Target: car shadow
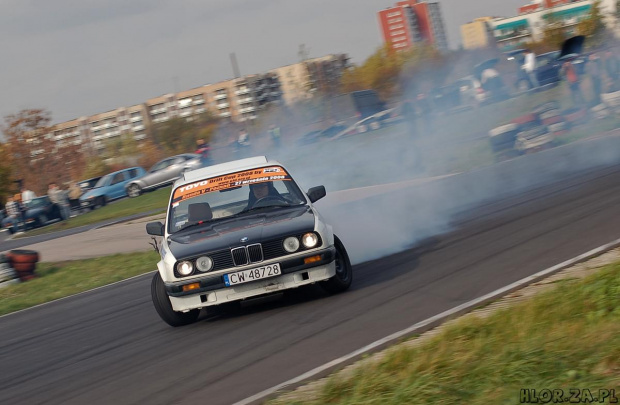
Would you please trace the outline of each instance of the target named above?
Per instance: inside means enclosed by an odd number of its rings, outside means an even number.
[[[205,309],[201,313],[198,323],[207,323],[216,322],[270,312],[294,306],[300,307],[318,300],[338,299],[341,294],[332,295],[326,292],[317,284],[311,284],[292,289],[273,293],[242,301],[223,304]],[[416,270],[421,256],[439,249],[441,240],[434,237],[430,237],[415,244],[405,251],[389,255],[381,258],[368,261],[353,266],[354,279],[350,289],[343,294],[365,294],[363,291],[383,283],[391,282]],[[382,271],[376,271],[378,267]]]

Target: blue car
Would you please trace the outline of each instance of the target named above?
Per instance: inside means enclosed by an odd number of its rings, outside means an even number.
[[[99,179],[92,189],[80,196],[80,204],[81,208],[93,209],[104,206],[110,201],[128,196],[124,186],[131,181],[145,174],[145,170],[140,167],[134,167],[107,174]]]

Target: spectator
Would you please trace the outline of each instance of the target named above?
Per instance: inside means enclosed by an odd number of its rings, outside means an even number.
[[[54,183],[50,183],[48,187],[48,195],[52,203],[56,204],[60,207],[62,219],[66,220],[70,218],[70,206],[68,197],[66,193],[58,188],[58,186]]]
[[[18,201],[15,200],[15,197],[9,196],[8,200],[5,206],[7,216],[13,219],[13,223],[12,230],[13,233],[17,232],[20,228],[22,226],[23,222],[22,210]]]
[[[539,87],[539,83],[536,76],[536,56],[530,49],[526,49],[525,54],[524,62],[522,67],[526,74],[529,80],[531,88],[535,88]]]
[[[275,147],[275,148],[279,148],[281,144],[280,141],[281,134],[280,133],[280,128],[275,125],[276,124],[271,124],[268,131],[271,138]]]
[[[251,145],[247,131],[244,129],[239,130],[239,135],[236,144],[236,151],[239,159],[240,158],[246,157],[247,151],[250,149]]]
[[[203,167],[209,166],[212,165],[211,159],[210,156],[210,148],[208,144],[203,139],[199,139],[198,141],[197,139],[197,150],[194,152],[199,155],[200,155],[201,163]]]
[[[416,136],[416,124],[415,126],[416,118],[416,114],[414,109],[410,101],[407,100],[402,103],[401,109],[401,113],[406,126],[408,135],[412,136]]]
[[[611,91],[618,91],[618,80],[620,73],[620,67],[618,59],[614,52],[608,50],[605,55],[605,67],[606,73],[611,83]]]
[[[74,183],[70,186],[68,196],[69,196],[70,206],[72,209],[76,209],[79,212],[81,208],[79,198],[82,194],[82,190],[78,184]]]
[[[585,102],[583,95],[581,91],[579,77],[573,64],[572,61],[569,60],[564,62],[560,71],[560,75],[566,80],[569,86],[574,107],[581,107]]]
[[[601,103],[602,81],[602,62],[596,51],[590,55],[589,60],[586,66],[589,75],[591,80],[593,93],[593,105],[597,105]]]
[[[425,94],[422,93],[417,95],[417,104],[420,114],[420,116],[425,127],[426,135],[433,134],[434,130],[433,114],[432,109],[430,102]]]
[[[21,192],[21,199],[23,204],[27,204],[33,199],[37,197],[35,193],[25,187],[22,187]]]

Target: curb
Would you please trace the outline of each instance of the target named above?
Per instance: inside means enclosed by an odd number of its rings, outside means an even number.
[[[274,399],[285,392],[289,392],[307,383],[327,376],[361,359],[365,356],[382,350],[400,341],[401,339],[424,333],[448,321],[471,311],[478,307],[483,306],[513,292],[544,279],[569,267],[597,256],[602,253],[620,246],[620,239],[616,239],[610,243],[600,246],[585,253],[517,281],[497,290],[448,310],[369,344],[359,349],[307,372],[301,375],[251,396],[234,404],[241,405],[260,404],[267,400]]]

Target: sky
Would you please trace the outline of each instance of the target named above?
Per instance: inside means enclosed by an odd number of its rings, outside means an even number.
[[[396,0],[64,0],[0,0],[0,48],[3,69],[0,75],[0,118],[27,108],[43,108],[51,112],[54,123],[141,103],[150,98],[228,79],[233,76],[229,54],[235,52],[242,74],[251,74],[298,62],[299,44],[304,44],[313,58],[333,53],[348,53],[353,63],[361,63],[382,44],[376,12],[394,4]],[[455,49],[460,42],[459,26],[479,16],[512,16],[526,0],[439,0],[450,46]]]

